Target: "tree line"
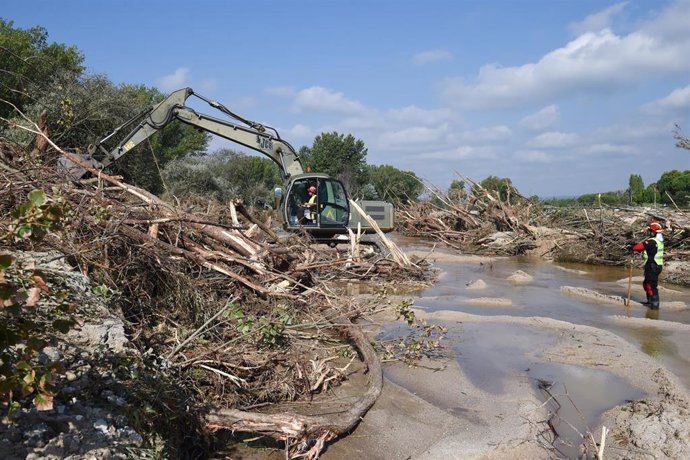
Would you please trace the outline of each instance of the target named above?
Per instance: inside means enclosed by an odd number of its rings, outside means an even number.
[[[629,176],[629,187],[625,190],[585,194],[578,197],[566,198],[556,198],[544,200],[545,204],[562,207],[569,206],[585,206],[598,205],[621,206],[664,205],[669,206],[690,207],[690,170],[672,170],[663,173],[657,181],[645,186],[642,176],[635,174]]]

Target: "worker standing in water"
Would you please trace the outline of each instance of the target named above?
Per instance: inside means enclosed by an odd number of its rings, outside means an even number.
[[[658,222],[652,221],[646,230],[647,238],[643,241],[639,243],[629,245],[628,248],[635,252],[642,252],[645,263],[644,266],[644,276],[643,287],[646,293],[647,301],[642,303],[655,310],[659,308],[658,278],[663,268],[664,242],[662,233],[662,225]]]

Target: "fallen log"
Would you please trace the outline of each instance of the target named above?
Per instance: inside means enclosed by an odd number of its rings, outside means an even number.
[[[211,408],[204,418],[210,430],[231,430],[255,432],[267,435],[276,440],[285,442],[287,447],[292,446],[298,450],[288,453],[292,456],[298,456],[306,458],[317,458],[324,443],[348,432],[354,428],[380,395],[383,383],[381,363],[375,351],[361,329],[345,318],[337,316],[335,312],[330,312],[327,316],[334,327],[338,328],[343,336],[352,341],[367,369],[369,387],[362,397],[347,410],[338,414],[318,415],[305,415],[290,413],[271,414],[230,409]],[[305,453],[305,446],[308,446],[310,441],[314,441],[315,445]]]

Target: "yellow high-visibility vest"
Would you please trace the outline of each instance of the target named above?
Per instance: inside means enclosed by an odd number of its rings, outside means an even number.
[[[657,233],[654,238],[650,238],[647,240],[652,240],[656,241],[657,247],[657,251],[654,258],[654,262],[661,267],[663,265],[664,243],[662,237]],[[645,250],[643,253],[643,258],[646,264],[648,257],[647,253]]]

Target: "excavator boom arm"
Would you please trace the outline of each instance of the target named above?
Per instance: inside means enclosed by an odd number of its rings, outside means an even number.
[[[90,146],[89,151],[93,154],[98,147],[106,156],[101,161],[102,166],[106,166],[119,158],[174,120],[196,127],[261,153],[269,157],[279,166],[283,180],[294,175],[305,173],[295,149],[287,142],[281,139],[276,131],[261,124],[247,120],[236,115],[220,104],[195,94],[191,88],[184,88],[170,94],[166,99],[146,111],[143,120],[113,149],[109,151],[103,148],[101,144],[111,137],[114,133],[104,139],[94,146]],[[238,123],[231,122],[199,113],[185,105],[186,100],[192,95],[196,96],[222,112],[236,119]],[[119,127],[115,132],[123,128]]]

